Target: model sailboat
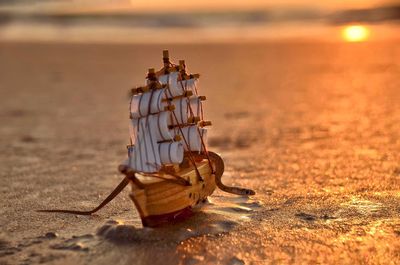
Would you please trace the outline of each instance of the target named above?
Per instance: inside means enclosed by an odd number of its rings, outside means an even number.
[[[199,74],[188,74],[185,63],[181,60],[177,66],[170,61],[168,51],[164,50],[163,55],[164,67],[157,72],[153,69],[149,69],[146,80],[146,85],[132,89],[129,106],[130,126],[130,143],[128,147],[128,159],[119,167],[119,171],[126,176],[119,186],[115,189],[103,203],[91,211],[45,210],[52,212],[64,212],[78,214],[91,214],[100,209],[110,201],[130,183],[132,188],[130,196],[139,213],[144,226],[156,226],[162,223],[173,221],[184,218],[191,213],[191,209],[205,200],[211,195],[217,186],[224,191],[241,195],[253,195],[254,191],[248,189],[228,187],[221,183],[221,179],[224,169],[224,163],[220,156],[208,150],[207,145],[207,127],[211,126],[211,122],[204,119],[203,102],[207,98],[199,94],[198,87]]]

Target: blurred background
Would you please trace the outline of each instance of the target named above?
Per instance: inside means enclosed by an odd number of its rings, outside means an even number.
[[[341,41],[382,40],[399,38],[400,2],[392,0],[356,0],[338,1],[330,0],[317,2],[309,0],[293,0],[275,1],[253,0],[244,1],[234,0],[213,1],[209,0],[200,1],[122,0],[0,0],[0,40],[29,40],[83,42],[160,42],[237,41],[246,41],[278,39],[310,39],[334,42]]]
[[[59,264],[316,264],[394,264],[400,254],[400,92],[400,1],[387,0],[321,0],[204,0],[200,1],[152,0],[0,0],[0,228],[0,264],[42,264],[47,261]],[[172,62],[185,59],[190,72],[201,74],[199,91],[208,98],[205,104],[206,119],[213,122],[208,135],[209,149],[222,154],[225,162],[224,183],[255,189],[258,194],[252,199],[231,197],[217,190],[210,199],[215,201],[200,219],[192,218],[185,229],[174,234],[179,238],[160,235],[166,240],[146,240],[146,234],[139,235],[140,244],[121,245],[111,243],[96,236],[96,229],[103,226],[109,217],[121,223],[140,225],[140,220],[129,199],[127,189],[95,217],[77,217],[73,215],[44,215],[33,210],[52,208],[89,209],[108,194],[121,179],[116,167],[127,157],[128,131],[128,90],[134,86],[143,85],[148,67],[162,68],[162,49],[169,49]],[[61,237],[46,241],[48,231],[60,233]],[[194,235],[190,240],[182,240],[181,234]],[[232,202],[230,207],[221,206],[225,202]],[[27,244],[29,238],[37,240]]]

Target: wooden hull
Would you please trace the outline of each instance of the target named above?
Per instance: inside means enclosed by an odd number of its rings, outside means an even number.
[[[166,173],[160,176],[164,179],[136,174],[136,177],[142,185],[138,185],[134,182],[131,182],[132,189],[130,196],[134,203],[140,215],[144,226],[156,226],[163,223],[176,221],[189,217],[191,212],[191,208],[197,205],[211,195],[216,188],[215,177],[212,173],[212,170],[207,160],[203,160],[196,165],[203,180],[199,179],[193,166],[192,167],[181,169],[174,174],[188,181],[190,185],[184,185],[174,182],[175,177]]]

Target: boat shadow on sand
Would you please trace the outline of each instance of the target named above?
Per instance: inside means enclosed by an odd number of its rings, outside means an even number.
[[[137,244],[163,241],[166,243],[178,243],[190,238],[205,235],[213,235],[225,233],[242,224],[249,221],[257,210],[262,208],[261,203],[252,198],[244,196],[242,197],[214,196],[207,201],[203,203],[201,209],[194,209],[192,216],[184,220],[178,222],[165,224],[155,228],[141,227],[133,224],[137,222],[127,220],[123,221],[109,220],[97,230],[97,236],[115,244]]]
[[[176,252],[179,245],[184,241],[203,236],[217,236],[226,234],[245,225],[255,219],[259,212],[263,210],[263,205],[253,197],[241,196],[242,197],[216,194],[203,204],[201,208],[195,209],[192,216],[184,220],[174,223],[169,223],[153,228],[140,226],[140,218],[121,220],[110,219],[91,233],[69,236],[60,236],[56,233],[50,232],[45,235],[33,238],[27,238],[17,244],[0,240],[0,256],[12,256],[24,264],[41,263],[50,261],[61,260],[67,255],[71,257],[76,257],[99,264],[109,264],[117,259],[124,259],[127,264],[131,262],[138,262],[142,264],[175,264],[182,256]],[[154,251],[159,253],[154,257]]]
[[[29,256],[24,262],[32,263],[53,260],[62,260],[67,255],[71,257],[78,257],[85,262],[96,264],[110,264],[118,259],[125,264],[178,264],[178,260],[183,260],[185,264],[198,264],[195,258],[181,253],[180,246],[185,241],[204,236],[209,237],[223,236],[252,222],[264,208],[262,204],[253,197],[222,195],[216,194],[203,203],[202,207],[198,209],[195,208],[192,216],[184,220],[174,223],[168,223],[155,228],[143,227],[140,223],[140,218],[120,220],[110,219],[96,229],[94,233],[65,237],[52,233],[48,235],[32,239],[30,245],[38,244],[37,256]],[[27,253],[31,249],[29,245],[15,252]]]

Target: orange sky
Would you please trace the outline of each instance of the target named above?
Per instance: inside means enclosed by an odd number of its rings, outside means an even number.
[[[385,4],[392,1],[384,0],[347,0],[343,1],[337,0],[325,0],[321,1],[309,0],[281,0],[277,1],[269,0],[209,0],[193,1],[171,0],[167,1],[163,0],[129,0],[131,8],[146,9],[156,8],[161,6],[164,8],[199,8],[238,9],[249,8],[272,7],[298,7],[305,6],[318,7],[330,9],[345,8],[357,8],[368,7]],[[125,2],[127,1],[122,0],[121,3]]]
[[[206,10],[224,10],[247,9],[267,8],[290,7],[311,7],[331,10],[351,8],[363,8],[377,6],[394,3],[393,0],[326,0],[319,1],[311,0],[281,0],[277,1],[273,0],[202,0],[200,1],[186,0],[107,0],[61,0],[53,2],[45,1],[41,4],[39,1],[34,4],[24,5],[25,6],[18,5],[10,6],[10,8],[25,11],[55,11],[111,11],[115,10],[130,11],[176,11],[195,10],[199,9]]]

